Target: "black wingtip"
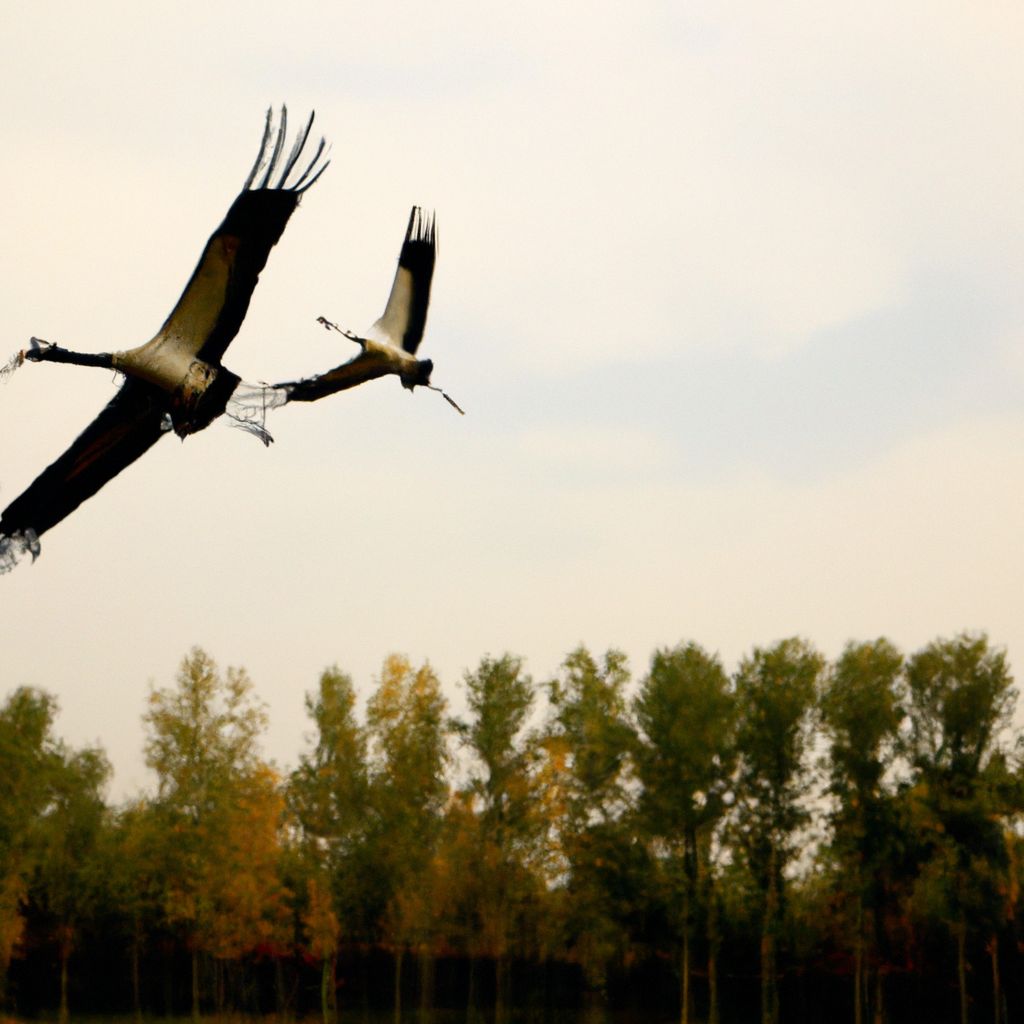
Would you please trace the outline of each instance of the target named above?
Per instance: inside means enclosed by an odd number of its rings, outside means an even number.
[[[399,256],[399,265],[411,270],[418,269],[429,273],[433,268],[437,253],[437,234],[434,212],[425,213],[419,206],[414,206],[411,212],[406,234]]]
[[[251,170],[243,186],[243,191],[248,190],[252,183],[262,164],[271,132],[273,116],[273,107],[271,106],[267,111],[264,129],[258,154]]]
[[[311,111],[310,115],[303,129],[297,135],[291,152],[282,171],[277,188],[286,188],[288,178],[307,140],[314,121],[315,111]]]
[[[289,189],[300,194],[312,186],[330,163],[329,158],[307,182],[307,179],[324,153],[326,146],[326,139],[321,137],[314,155],[298,180]]]
[[[257,190],[267,188],[271,176],[275,168],[284,144],[287,128],[287,107],[282,103],[280,119],[273,151],[267,164],[265,172],[260,182],[256,187]]]
[[[436,244],[436,238],[435,215],[433,211],[424,212],[420,206],[414,206],[411,211],[405,239],[406,243],[413,242],[425,243],[432,246]]]
[[[307,143],[316,112],[311,113],[303,128],[298,131],[288,156],[282,163],[282,156],[288,132],[288,121],[287,106],[282,104],[274,142],[271,147],[270,139],[274,131],[274,107],[269,108],[257,158],[243,186],[243,191],[259,191],[267,189],[284,190],[302,193],[312,186],[329,164],[329,160],[317,167],[326,147],[326,140],[322,137],[314,155],[299,178],[292,184],[287,183]]]

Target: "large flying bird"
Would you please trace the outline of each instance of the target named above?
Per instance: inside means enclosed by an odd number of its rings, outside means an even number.
[[[268,114],[259,154],[242,190],[207,243],[194,272],[168,319],[152,340],[130,351],[98,354],[77,353],[33,340],[33,347],[21,356],[31,361],[56,361],[114,368],[126,376],[116,395],[62,456],[49,466],[0,516],[0,573],[5,572],[24,554],[38,555],[40,535],[62,520],[172,429],[182,437],[202,429],[224,412],[240,379],[220,364],[225,352],[240,328],[262,269],[304,192],[314,184],[328,164],[323,138],[301,172],[295,171],[312,128],[313,114],[298,133],[286,158],[282,159],[287,132],[287,111],[283,106],[275,137],[272,109]]]

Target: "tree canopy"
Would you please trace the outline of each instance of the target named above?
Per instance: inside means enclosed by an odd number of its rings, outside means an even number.
[[[328,1022],[350,1009],[403,1011],[413,1001],[425,1021],[436,1004],[505,1022],[517,1007],[626,1007],[683,1021],[808,1020],[993,1019],[1024,1011],[1021,924],[1022,737],[1014,727],[1016,692],[1006,653],[980,634],[959,634],[906,656],[884,638],[848,644],[833,663],[798,636],[753,649],[732,670],[693,640],[657,650],[636,682],[622,653],[573,648],[552,678],[535,683],[518,655],[486,656],[461,679],[464,711],[451,718],[445,688],[432,666],[390,654],[365,693],[341,668],[327,667],[304,702],[312,731],[294,769],[281,773],[261,752],[268,714],[244,668],[223,669],[199,647],[186,654],[173,685],[151,690],[144,721],[153,788],[118,807],[105,799],[110,770],[101,749],[68,747],[56,734],[57,704],[39,690],[15,689],[0,707],[0,996],[17,1012],[101,1012],[316,1011]]]

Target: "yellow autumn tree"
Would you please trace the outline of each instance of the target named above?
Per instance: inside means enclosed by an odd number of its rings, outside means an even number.
[[[225,966],[274,938],[284,923],[284,893],[277,870],[283,802],[275,773],[260,759],[258,741],[267,724],[264,706],[253,696],[252,684],[244,670],[231,668],[222,676],[212,658],[197,647],[182,661],[175,687],[152,691],[145,721],[151,731],[146,745],[147,762],[159,777],[155,807],[169,840],[165,854],[165,914],[169,923],[182,929],[192,952],[192,1015],[197,1020],[200,1012],[200,955],[212,958],[215,982],[214,1001],[219,1010],[225,1003]]]

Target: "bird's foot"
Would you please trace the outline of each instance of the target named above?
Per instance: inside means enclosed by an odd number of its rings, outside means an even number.
[[[345,329],[321,316],[316,319],[326,330],[333,330],[350,340],[358,344],[361,348],[365,348],[366,340],[353,332],[349,330]]]

